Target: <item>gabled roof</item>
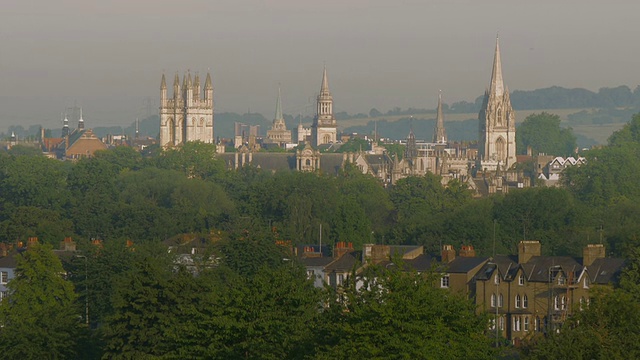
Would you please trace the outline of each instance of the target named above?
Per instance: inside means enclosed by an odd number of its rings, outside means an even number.
[[[18,252],[17,251],[13,251],[6,256],[0,258],[0,268],[5,268],[12,269],[16,268],[17,264],[16,257],[18,256]]]
[[[334,261],[335,259],[331,257],[306,257],[304,258],[300,258],[299,261],[306,267],[324,267],[328,265]]]

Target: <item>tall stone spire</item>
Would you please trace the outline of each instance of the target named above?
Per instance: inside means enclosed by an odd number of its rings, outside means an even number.
[[[207,106],[213,106],[213,89],[211,77],[209,72],[207,72],[207,74],[204,87],[204,99],[206,102]]]
[[[281,91],[279,86],[278,91],[278,95],[276,104],[276,108],[275,112],[274,121],[283,119],[282,109],[281,100]]]
[[[491,96],[492,95],[500,97],[504,94],[504,86],[501,66],[501,62],[499,42],[499,38],[496,36],[496,44],[494,58],[490,87],[489,91]]]
[[[167,100],[167,88],[166,81],[164,73],[162,75],[160,90],[160,100],[161,106],[164,106]]]
[[[516,161],[516,142],[515,113],[512,107],[507,87],[504,85],[501,64],[501,56],[498,37],[497,37],[490,85],[484,96],[483,103],[479,113],[479,135],[478,158],[481,162],[480,167],[485,170],[496,171],[498,167],[509,170]]]
[[[326,66],[324,67],[322,83],[320,92],[320,96],[325,95],[330,95],[328,83],[328,80]]]
[[[433,143],[447,143],[447,139],[446,130],[444,126],[444,120],[442,106],[442,96],[441,90],[439,93],[437,109],[437,118],[436,125],[434,131]]]

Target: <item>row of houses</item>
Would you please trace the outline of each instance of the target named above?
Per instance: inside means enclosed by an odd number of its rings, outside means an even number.
[[[419,272],[436,270],[440,275],[437,287],[464,294],[476,303],[478,312],[489,312],[492,316],[492,330],[499,336],[517,344],[521,340],[532,337],[537,333],[544,333],[558,329],[566,319],[589,304],[593,290],[598,287],[611,286],[617,282],[625,263],[623,259],[606,257],[605,248],[602,244],[591,244],[585,247],[581,258],[566,256],[542,256],[540,241],[521,241],[518,245],[518,255],[498,255],[490,257],[477,257],[473,246],[462,246],[458,253],[451,245],[444,245],[441,254],[436,256],[424,253],[423,246],[364,245],[363,250],[355,250],[350,244],[338,243],[331,254],[326,247],[311,245],[298,248],[297,256],[307,269],[307,273],[317,287],[328,285],[339,289],[350,275],[361,273],[366,266],[376,265],[388,267],[394,265],[392,259],[402,259],[404,268]]]

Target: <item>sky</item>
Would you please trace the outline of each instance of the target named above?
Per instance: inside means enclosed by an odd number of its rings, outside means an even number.
[[[324,65],[327,69],[336,112],[367,113],[374,107],[383,112],[394,107],[435,108],[439,89],[446,103],[475,100],[489,84],[496,37],[499,33],[504,79],[510,90],[530,90],[552,86],[581,87],[596,91],[600,88],[627,85],[633,89],[640,83],[640,43],[637,39],[636,18],[640,11],[640,0],[542,0],[532,1],[510,0],[192,0],[4,0],[0,14],[0,132],[10,125],[61,127],[61,114],[74,105],[82,106],[86,126],[126,126],[157,111],[161,76],[166,73],[170,90],[174,73],[199,73],[203,78],[209,70],[213,79],[215,112],[259,112],[272,120],[279,85],[281,89],[284,113],[313,115]]]

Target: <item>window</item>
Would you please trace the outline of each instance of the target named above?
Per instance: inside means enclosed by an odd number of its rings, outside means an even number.
[[[313,279],[314,277],[314,271],[312,270],[307,270],[307,278],[309,279]]]
[[[540,331],[540,318],[538,317],[536,317],[534,321],[534,331]]]
[[[585,301],[585,298],[583,297],[581,297],[579,301],[579,309],[582,310],[583,310],[584,305]]]
[[[521,329],[521,317],[519,316],[514,316],[513,319],[513,331],[520,331]]]
[[[500,317],[499,320],[499,326],[501,331],[505,330],[504,329],[505,324],[504,317]]]
[[[503,296],[504,295],[500,294],[498,300],[498,307],[503,307]]]
[[[494,318],[495,319],[491,319],[490,322],[489,329],[491,330],[495,330],[496,323],[496,319]]]
[[[558,285],[565,285],[565,279],[563,275],[561,274],[559,274],[558,277]]]
[[[8,272],[4,271],[3,270],[0,274],[0,283],[5,284],[8,282]]]
[[[518,281],[519,285],[524,285],[524,283],[525,279],[524,274],[520,274]]]
[[[500,279],[498,274],[495,274],[494,277],[494,284],[500,284]]]
[[[0,293],[0,301],[1,301],[5,298],[7,298],[8,294],[8,292],[7,291],[3,291],[1,292]]]
[[[496,295],[495,293],[491,295],[491,307],[496,307]]]
[[[520,308],[521,306],[521,297],[518,293],[515,297],[515,308]]]
[[[449,275],[443,275],[441,279],[441,288],[449,288]]]
[[[338,276],[337,274],[337,285],[340,286],[343,284],[344,276],[343,274],[339,274]]]
[[[560,308],[559,298],[560,297],[556,296],[554,298],[554,308],[555,310],[559,310]]]
[[[583,287],[587,289],[589,288],[590,283],[588,278],[589,277],[585,275],[585,277],[583,283]]]
[[[523,320],[523,328],[525,332],[528,331],[529,331],[529,317],[527,317],[525,316]]]
[[[522,307],[525,308],[529,307],[528,306],[528,296],[525,294],[523,297]]]
[[[564,296],[562,296],[561,301],[561,309],[564,310],[566,309],[566,297]]]

